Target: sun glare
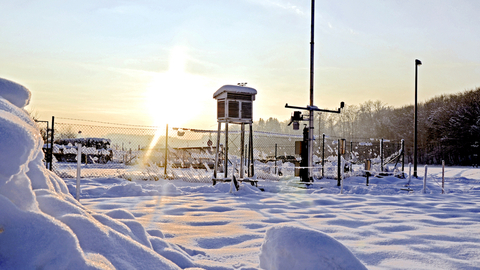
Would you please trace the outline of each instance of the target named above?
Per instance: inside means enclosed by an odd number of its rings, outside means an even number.
[[[167,124],[172,127],[180,127],[193,117],[196,116],[193,112],[192,108],[196,106],[195,102],[197,101],[201,93],[200,89],[204,88],[204,84],[200,77],[186,72],[186,66],[188,58],[185,47],[177,47],[172,50],[169,61],[169,68],[167,72],[154,74],[146,91],[146,104],[153,122],[152,124],[156,126],[164,126]]]
[[[208,86],[208,80],[201,76],[190,74],[186,71],[188,56],[186,48],[182,47],[176,47],[170,52],[169,67],[167,72],[154,74],[146,90],[146,94],[145,105],[149,112],[153,125],[159,127],[150,145],[150,151],[156,144],[161,135],[165,130],[164,128],[167,123],[170,128],[175,127],[184,127],[190,121],[198,117],[198,112],[202,110],[203,104],[199,101],[205,98],[205,93],[209,93],[209,98],[211,90]],[[151,153],[147,153],[147,157]]]

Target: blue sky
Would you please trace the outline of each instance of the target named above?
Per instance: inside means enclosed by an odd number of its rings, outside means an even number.
[[[309,104],[310,1],[258,0],[216,1],[11,1],[0,0],[0,76],[23,84],[32,91],[31,110],[35,110],[43,120],[52,116],[134,124],[179,126],[214,129],[216,125],[214,92],[223,85],[245,82],[259,91],[254,106],[254,119],[275,117],[281,120],[289,118],[291,111],[284,108],[285,103],[301,106]],[[412,104],[414,100],[414,62],[417,57],[424,63],[419,68],[419,100],[423,101],[440,94],[455,93],[480,86],[480,1],[368,1],[316,1],[315,62],[315,103],[318,107],[335,109],[342,100],[348,105],[357,105],[368,100],[378,100],[395,107]]]

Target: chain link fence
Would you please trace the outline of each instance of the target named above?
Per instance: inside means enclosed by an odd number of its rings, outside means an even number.
[[[45,120],[37,123],[45,140],[44,152],[52,151],[52,170],[62,178],[75,178],[77,171],[77,149],[81,143],[81,177],[91,178],[102,177],[118,177],[128,179],[156,180],[161,179],[182,179],[186,181],[212,183],[217,143],[217,130],[207,130],[172,127],[151,127],[113,124],[97,122],[79,123],[54,122],[54,132],[53,147],[49,147],[48,135],[52,132]],[[274,181],[298,175],[300,156],[295,150],[295,142],[304,139],[301,134],[285,134],[257,131],[253,131],[253,161],[256,178]],[[348,166],[347,171],[349,176],[362,174],[364,159],[371,159],[380,171],[380,162],[397,153],[400,148],[400,142],[383,140],[383,157],[380,153],[381,139],[368,139],[363,141],[347,142],[347,151],[343,157]],[[338,163],[338,138],[325,136],[320,138],[316,137],[314,143],[313,172],[316,177],[336,178]],[[228,157],[230,173],[238,173],[241,153],[241,132],[239,127],[232,125],[228,134]],[[225,142],[225,134],[223,129],[220,134],[220,153]],[[244,141],[248,141],[249,134],[247,130]],[[245,151],[244,163],[249,161]],[[247,142],[244,149],[249,147]]]

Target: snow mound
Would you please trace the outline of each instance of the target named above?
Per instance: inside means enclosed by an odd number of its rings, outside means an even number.
[[[310,229],[285,225],[273,227],[268,230],[261,248],[260,261],[260,267],[264,269],[275,269],[279,270],[302,269],[367,269],[345,246],[333,238],[319,231]]]
[[[30,91],[28,89],[21,85],[6,79],[0,78],[0,96],[7,100],[14,105],[19,108],[23,108],[29,104],[31,95]]]
[[[165,243],[164,249],[158,244],[165,241],[157,236],[163,236],[162,232],[155,232],[155,236],[151,236],[140,223],[134,220],[134,216],[126,211],[112,211],[104,215],[96,214],[88,210],[74,199],[64,181],[52,172],[45,169],[43,162],[44,156],[42,148],[43,140],[34,122],[22,107],[29,103],[30,93],[25,87],[4,79],[0,79],[0,244],[0,268],[6,269],[176,269],[195,266],[189,256],[174,244]],[[134,183],[117,187],[120,193],[128,191],[142,192]],[[168,192],[177,192],[174,188],[167,186]]]

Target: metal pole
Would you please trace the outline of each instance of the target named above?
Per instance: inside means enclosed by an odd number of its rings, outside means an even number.
[[[314,25],[315,19],[314,21],[315,9],[315,2],[316,1],[312,0],[311,5],[311,31],[310,52],[310,106],[314,106]],[[314,125],[313,124],[313,111],[310,111],[310,126]]]
[[[250,148],[250,155],[249,159],[251,160],[249,166],[251,167],[250,170],[250,174],[252,174],[248,176],[253,177],[255,173],[254,170],[254,161],[253,144],[253,128],[252,123],[249,124],[250,136],[250,142],[249,140]]]
[[[442,160],[442,194],[446,193],[445,192],[444,190],[445,178],[445,162],[446,161]]]
[[[76,198],[78,202],[80,199],[80,187],[81,169],[81,153],[82,145],[81,143],[77,143],[77,166],[76,185]]]
[[[384,148],[383,150],[384,146],[383,141],[385,140],[381,139],[380,144],[380,155],[381,165],[380,163],[381,167],[381,172],[385,171],[384,170],[384,163],[383,165],[384,159]]]
[[[164,175],[166,178],[167,174],[167,170],[168,156],[168,124],[166,124],[166,128],[165,145],[165,152],[164,169]]]
[[[425,172],[423,182],[423,191],[424,195],[426,193],[426,189],[427,175],[427,165],[425,165]]]
[[[277,144],[275,144],[275,175],[277,175]]]
[[[316,1],[312,0],[311,7],[311,31],[310,54],[310,106],[314,106],[314,38],[315,6],[315,2]],[[309,114],[309,127],[308,150],[308,177],[310,180],[312,176],[313,158],[313,141],[314,137],[313,132],[314,126],[314,111],[310,109]]]
[[[228,172],[228,122],[226,122],[225,125],[225,142],[224,151],[225,155],[224,160],[224,178],[227,178]]]
[[[403,138],[401,141],[401,145],[402,161],[402,173],[404,172],[405,152],[405,142]]]
[[[221,122],[218,122],[217,140],[216,145],[215,161],[214,168],[214,174],[213,178],[215,179],[217,178],[217,174],[219,158],[220,145],[221,127]]]
[[[420,60],[416,59],[415,62],[415,95],[414,114],[414,171],[413,176],[418,178],[417,173],[417,147],[418,145],[417,140],[418,134],[417,136],[418,130],[418,119],[417,112],[418,114],[417,97],[417,85],[418,69],[418,65],[422,64]]]
[[[247,154],[248,158],[247,156],[247,176],[250,177],[251,177],[251,154],[250,150],[251,152],[250,141],[250,134],[249,136],[249,140]]]
[[[341,158],[340,145],[341,141],[342,140],[338,139],[337,150],[338,159],[337,164],[337,177],[338,183],[337,181],[337,186],[341,186]]]
[[[244,143],[245,137],[244,139],[245,131],[245,125],[243,122],[241,125],[241,141],[240,145],[241,149],[240,158],[241,156],[240,165],[240,172],[239,176],[241,180],[242,179],[244,178]]]
[[[53,169],[53,152],[54,136],[54,116],[52,116],[52,121],[51,136],[51,150],[49,154],[50,156],[49,158],[51,162],[50,162],[49,166],[49,170],[52,171]]]
[[[325,161],[324,163],[325,157],[325,135],[323,132],[322,147],[322,179],[324,176],[324,171]]]

